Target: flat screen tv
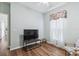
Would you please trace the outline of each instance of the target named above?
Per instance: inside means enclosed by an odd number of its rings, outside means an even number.
[[[38,37],[38,30],[36,29],[24,29],[24,40],[37,39]]]

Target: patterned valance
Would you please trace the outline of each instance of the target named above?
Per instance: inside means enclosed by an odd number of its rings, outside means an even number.
[[[60,11],[50,15],[50,19],[53,20],[51,19],[56,20],[60,18],[67,18],[67,11],[66,10],[62,10]]]

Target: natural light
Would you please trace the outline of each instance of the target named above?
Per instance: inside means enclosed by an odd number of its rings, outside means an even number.
[[[56,41],[57,44],[59,42],[63,44],[64,42],[63,34],[64,26],[66,22],[66,19],[65,18],[61,18],[57,20],[51,20],[50,23],[50,37],[51,41]]]

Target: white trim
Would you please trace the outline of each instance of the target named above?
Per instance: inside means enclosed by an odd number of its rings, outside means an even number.
[[[13,50],[21,48],[25,46],[32,45],[30,44],[40,43],[40,41],[36,42],[34,42],[23,46],[19,46],[14,48],[9,49],[12,50]]]
[[[56,46],[56,44],[52,43],[54,42],[48,41],[47,42],[47,43],[52,44]]]
[[[11,48],[10,51],[17,49],[22,48],[21,46],[17,46],[19,47]]]
[[[51,41],[47,41],[47,43],[52,44],[57,47],[64,49],[64,47],[61,47],[55,44]]]

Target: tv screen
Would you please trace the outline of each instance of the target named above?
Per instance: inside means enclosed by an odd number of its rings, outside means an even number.
[[[34,39],[38,38],[38,30],[34,29],[24,29],[24,40]]]

